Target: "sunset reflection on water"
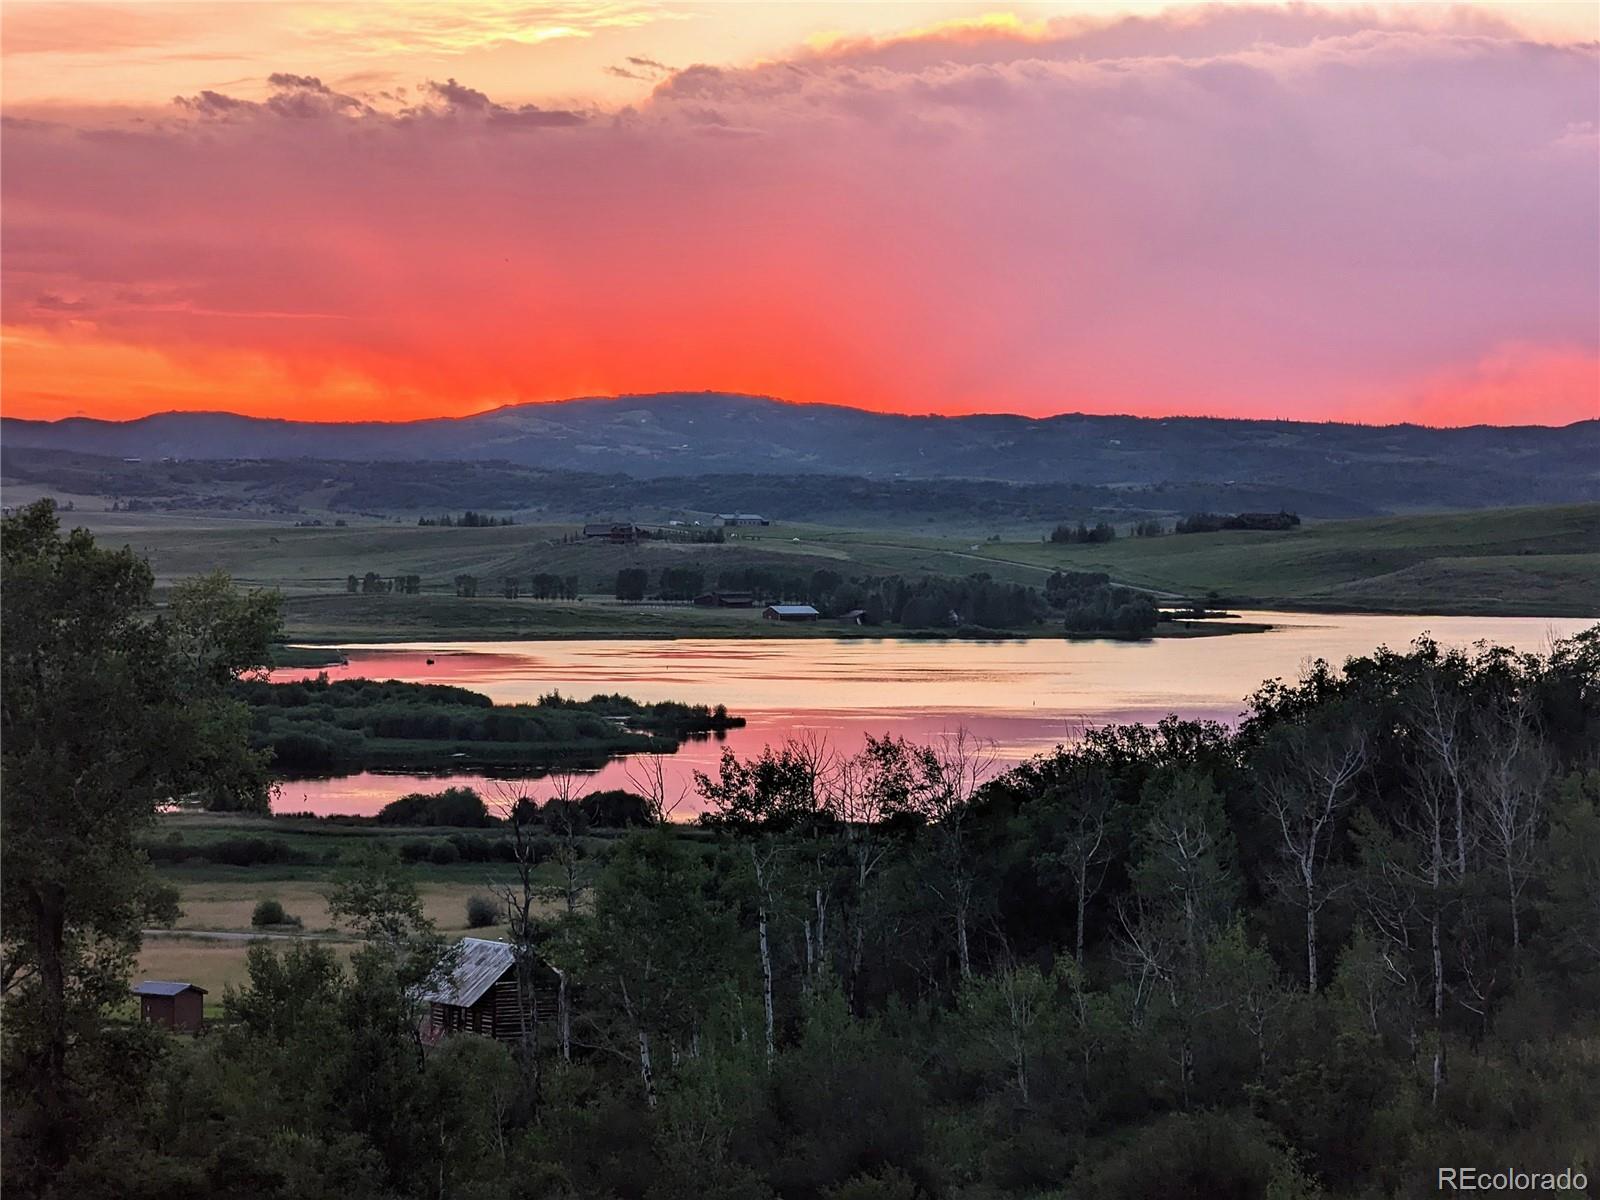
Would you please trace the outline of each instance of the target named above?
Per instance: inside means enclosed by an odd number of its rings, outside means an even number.
[[[578,698],[617,691],[644,702],[722,703],[748,723],[720,738],[689,740],[669,760],[673,784],[692,793],[677,815],[693,815],[692,772],[713,770],[724,746],[745,757],[797,733],[822,733],[842,752],[858,749],[865,734],[891,733],[923,741],[962,727],[989,743],[999,765],[1016,763],[1074,737],[1086,726],[1125,721],[1154,721],[1169,713],[1232,722],[1243,712],[1246,698],[1268,678],[1293,676],[1317,656],[1336,662],[1384,644],[1400,649],[1424,632],[1449,645],[1487,640],[1535,651],[1592,623],[1586,619],[1264,614],[1243,614],[1275,625],[1265,634],[1143,642],[1028,640],[978,642],[893,639],[815,639],[446,643],[345,647],[348,664],[325,669],[331,679],[361,677],[453,684],[484,693],[499,703],[531,702],[553,691]],[[482,776],[359,774],[329,779],[284,781],[274,810],[371,815],[400,794],[458,784],[480,785]],[[593,788],[628,787],[628,764],[615,760],[589,777]],[[318,669],[286,669],[272,673],[280,682],[316,676]],[[532,780],[530,789],[540,795],[548,786]]]

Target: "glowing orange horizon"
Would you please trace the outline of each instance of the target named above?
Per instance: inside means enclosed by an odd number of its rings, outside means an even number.
[[[1231,416],[1255,419],[1326,420],[1375,425],[1409,423],[1440,427],[1482,425],[1562,425],[1600,417],[1593,404],[1600,364],[1578,353],[1540,357],[1525,365],[1514,358],[1454,377],[1417,381],[1400,392],[1309,414],[1263,406],[1242,411],[1219,402],[1164,403],[1129,397],[1080,397],[1067,401],[1020,404],[990,397],[933,410],[902,394],[871,396],[794,374],[778,387],[767,385],[783,373],[750,366],[729,384],[705,371],[676,377],[643,363],[601,381],[580,366],[547,391],[532,395],[431,393],[329,365],[325,373],[296,371],[253,352],[218,352],[190,362],[171,360],[153,350],[87,339],[61,343],[37,330],[8,329],[0,337],[5,373],[4,416],[46,420],[85,416],[120,422],[168,412],[218,412],[310,422],[401,421],[473,415],[509,405],[555,403],[574,398],[702,392],[757,396],[794,404],[823,404],[905,415],[1017,414],[1036,417],[1073,413],[1150,417]]]

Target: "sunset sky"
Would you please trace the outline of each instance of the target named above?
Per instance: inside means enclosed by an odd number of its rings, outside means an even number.
[[[0,153],[0,304],[5,415],[130,417],[177,408],[318,419],[404,419],[581,395],[711,389],[906,412],[1126,412],[1455,424],[1560,423],[1600,416],[1600,35],[1594,4],[1179,6],[1160,4],[671,4],[642,1],[352,3],[7,3],[0,9],[4,123]]]

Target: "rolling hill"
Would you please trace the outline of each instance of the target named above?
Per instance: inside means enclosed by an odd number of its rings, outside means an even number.
[[[1459,429],[1220,419],[1065,415],[1037,419],[1013,415],[903,416],[718,393],[666,393],[519,405],[468,417],[392,423],[306,423],[215,413],[166,413],[121,423],[74,417],[52,423],[5,418],[0,435],[8,449],[49,449],[129,458],[496,462],[518,467],[652,478],[704,475],[835,475],[872,479],[954,479],[1121,488],[1173,483],[1253,487],[1265,495],[1293,490],[1304,509],[1336,515],[1600,500],[1600,419],[1561,428],[1483,426]]]

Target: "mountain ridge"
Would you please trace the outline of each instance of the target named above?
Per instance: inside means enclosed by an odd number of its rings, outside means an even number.
[[[1600,500],[1600,419],[1559,426],[1476,426],[1445,428],[1207,417],[1152,417],[1067,413],[1043,418],[1015,414],[907,415],[715,392],[668,392],[509,405],[477,414],[399,422],[310,422],[218,412],[169,412],[119,422],[77,416],[52,422],[0,418],[0,437],[11,450],[35,448],[140,458],[505,462],[521,466],[623,474],[646,478],[725,473],[841,475],[873,479],[955,479],[1021,483],[1081,483],[1115,488],[1173,481],[1276,484],[1336,495],[1359,495],[1389,510]]]

